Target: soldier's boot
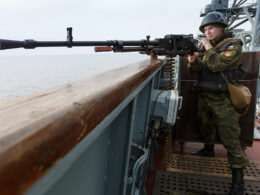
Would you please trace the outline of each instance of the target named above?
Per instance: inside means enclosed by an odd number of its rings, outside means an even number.
[[[244,195],[244,183],[243,176],[244,176],[243,172],[243,168],[233,168],[232,171],[232,185],[230,190],[229,195]]]
[[[215,145],[211,145],[205,144],[203,149],[200,150],[196,152],[192,152],[191,155],[200,156],[211,157],[215,157],[214,146]]]

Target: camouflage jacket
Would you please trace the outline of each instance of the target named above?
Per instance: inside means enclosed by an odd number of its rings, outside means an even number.
[[[199,73],[198,83],[209,82],[215,82],[215,86],[221,85],[225,85],[224,79],[220,76],[219,72],[224,72],[224,74],[228,73],[233,70],[234,70],[239,66],[242,50],[242,42],[239,40],[235,40],[229,39],[229,41],[222,41],[227,39],[233,34],[227,33],[221,36],[217,41],[211,43],[213,47],[203,53],[198,54],[198,57],[194,63],[189,63],[188,66],[189,71],[193,74]],[[224,86],[225,90],[227,90],[227,86]],[[209,91],[207,90],[201,90],[204,91]],[[211,90],[208,92],[212,92]]]

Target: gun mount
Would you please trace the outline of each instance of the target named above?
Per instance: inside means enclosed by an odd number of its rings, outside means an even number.
[[[110,51],[117,52],[139,52],[142,54],[146,54],[150,55],[152,54],[159,55],[174,56],[178,55],[182,56],[192,54],[198,50],[197,46],[199,42],[195,39],[193,39],[193,34],[185,35],[167,35],[163,38],[159,38],[151,41],[148,35],[145,40],[129,41],[112,40],[106,41],[73,41],[72,30],[70,26],[67,30],[67,41],[43,41],[27,40],[21,41],[0,39],[0,50],[18,48],[33,49],[37,47],[66,47],[70,48],[73,47],[96,46],[95,49],[96,52]]]

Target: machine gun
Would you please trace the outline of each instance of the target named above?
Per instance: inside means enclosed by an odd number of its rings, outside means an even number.
[[[99,46],[94,48],[96,52],[110,51],[117,52],[138,52],[149,55],[153,54],[158,55],[172,56],[173,57],[177,55],[183,56],[185,55],[192,54],[198,50],[198,41],[194,39],[192,34],[188,35],[167,35],[163,38],[159,38],[151,41],[148,35],[145,40],[129,41],[112,40],[108,41],[73,41],[72,30],[70,26],[67,30],[67,41],[43,41],[27,40],[21,41],[0,39],[0,50],[18,48],[33,49],[37,47],[66,47],[71,48],[71,47],[94,46]]]

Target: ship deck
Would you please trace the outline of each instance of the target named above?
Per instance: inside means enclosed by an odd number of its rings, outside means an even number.
[[[152,190],[148,188],[148,194],[157,195],[194,195],[213,194],[220,195],[228,194],[231,183],[231,173],[227,161],[227,154],[225,148],[220,144],[216,144],[215,149],[216,157],[213,158],[209,157],[201,157],[188,155],[191,153],[204,147],[202,143],[186,142],[174,142],[168,137],[161,145],[163,152],[156,152],[154,156],[157,171],[150,175],[154,176],[150,183],[153,182],[153,188]],[[245,152],[248,156],[250,160],[250,166],[244,170],[245,190],[245,194],[248,195],[260,194],[260,140],[254,140],[252,147],[245,148]],[[160,163],[159,159],[163,159]]]
[[[204,144],[200,143],[188,142],[176,142],[174,145],[174,152],[177,154],[181,154],[186,155],[198,150],[202,148]],[[253,142],[253,143],[252,147],[246,147],[245,150],[244,150],[250,160],[257,161],[259,161],[260,163],[260,139],[255,139]],[[216,144],[214,149],[216,157],[223,157],[223,158],[227,157],[227,154],[225,149],[223,145],[221,144]]]

